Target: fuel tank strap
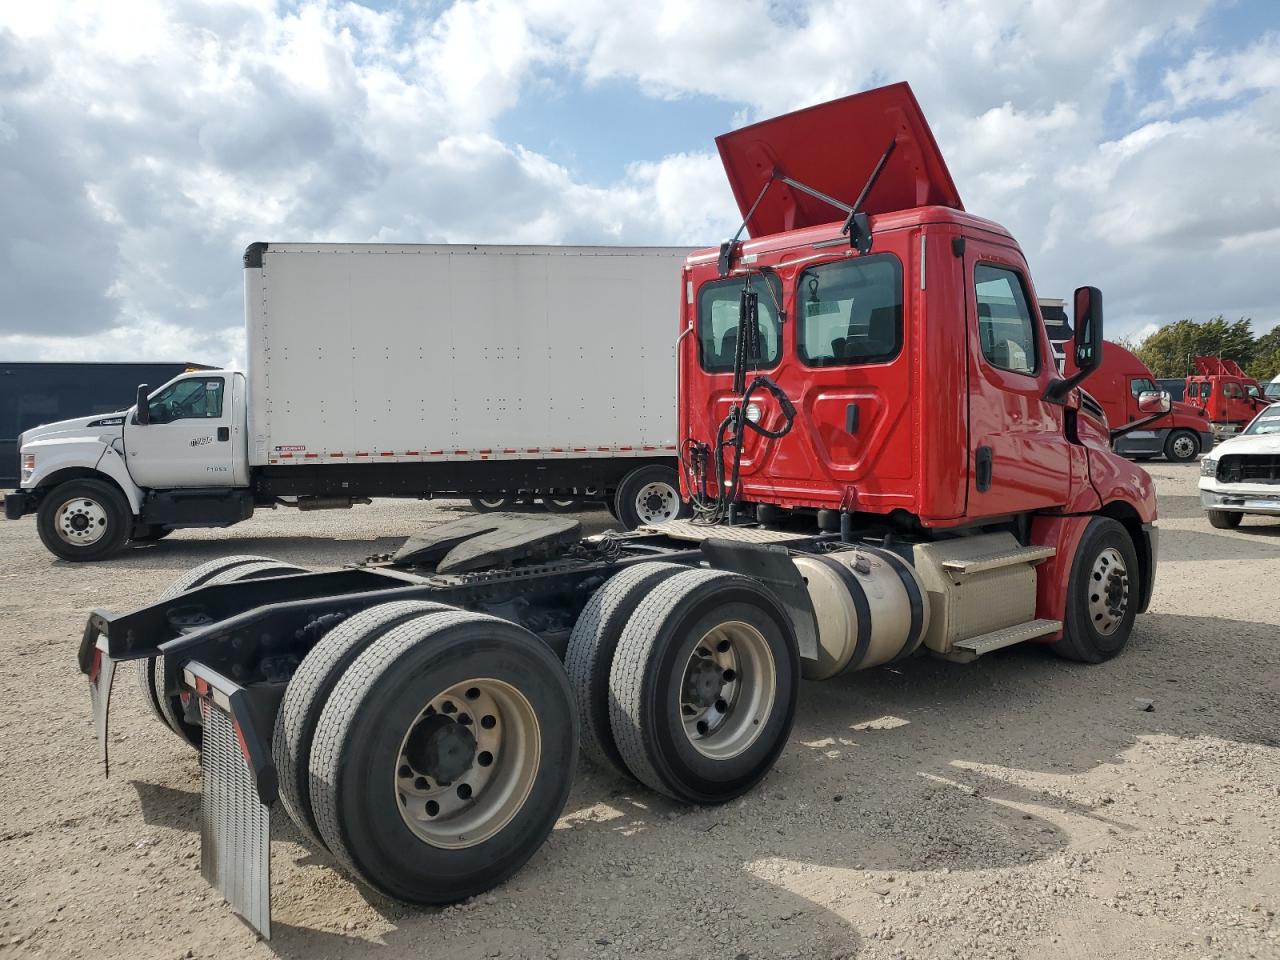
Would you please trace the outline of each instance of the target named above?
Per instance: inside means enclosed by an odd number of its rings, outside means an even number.
[[[857,637],[853,654],[840,673],[851,672],[859,668],[870,646],[872,624],[870,606],[863,588],[849,567],[826,555],[814,554],[808,556],[830,569],[844,584],[854,605],[857,615]]]
[[[870,547],[862,547],[863,551],[883,560],[895,571],[902,583],[910,605],[910,628],[900,650],[888,663],[895,663],[913,654],[923,642],[924,630],[924,599],[921,587],[906,561],[891,551],[882,548]]]

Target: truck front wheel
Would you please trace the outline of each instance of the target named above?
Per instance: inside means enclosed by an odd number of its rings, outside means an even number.
[[[39,536],[48,550],[61,559],[75,562],[103,560],[123,547],[133,528],[133,518],[129,506],[122,493],[112,483],[91,479],[65,481],[44,496],[39,507],[37,521]]]
[[[1200,451],[1200,442],[1198,436],[1191,431],[1184,429],[1176,429],[1170,433],[1166,439],[1164,451],[1166,459],[1172,462],[1189,462],[1194,460]]]
[[[1095,517],[1089,522],[1075,554],[1069,579],[1063,637],[1053,644],[1054,651],[1065,658],[1090,663],[1100,663],[1119,654],[1127,643],[1132,632],[1138,605],[1139,568],[1134,544],[1127,530],[1113,518]]]
[[[1210,525],[1217,529],[1234,529],[1242,523],[1243,513],[1239,511],[1208,510],[1207,515]]]
[[[529,859],[550,833],[567,800],[577,759],[577,728],[566,672],[547,645],[525,629],[496,617],[460,612],[430,613],[392,628],[367,647],[343,674],[327,700],[316,727],[309,759],[311,804],[322,839],[338,861],[368,885],[398,900],[421,904],[446,904],[465,899],[504,881]]]

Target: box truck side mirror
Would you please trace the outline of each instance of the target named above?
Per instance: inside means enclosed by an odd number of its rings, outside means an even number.
[[[1074,292],[1074,335],[1072,349],[1077,372],[1068,378],[1051,382],[1046,391],[1044,399],[1048,402],[1063,404],[1071,390],[1092,373],[1101,363],[1103,355],[1103,316],[1101,291],[1095,287],[1081,287]]]
[[[136,396],[136,405],[134,418],[134,422],[139,425],[146,425],[150,423],[149,395],[149,385],[145,384],[141,384],[137,387]]]

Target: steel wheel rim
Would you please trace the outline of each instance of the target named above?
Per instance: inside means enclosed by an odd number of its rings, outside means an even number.
[[[393,777],[398,809],[405,824],[418,838],[433,847],[461,850],[484,842],[507,826],[529,797],[540,765],[541,735],[536,713],[525,696],[512,685],[493,678],[474,678],[454,684],[431,699],[416,716],[402,740]],[[466,731],[472,742],[469,758],[445,751],[468,739],[459,731]],[[431,757],[424,756],[424,739],[440,748]],[[414,735],[426,723],[437,733],[433,736]],[[450,766],[456,769],[466,764],[460,774],[449,770],[447,779],[439,773]]]
[[[1096,558],[1090,574],[1089,586],[1088,611],[1093,628],[1102,635],[1111,636],[1120,626],[1128,609],[1129,597],[1129,583],[1127,567],[1119,551],[1112,547],[1106,547]]]
[[[695,646],[685,666],[680,687],[679,720],[690,743],[701,755],[714,760],[727,760],[742,754],[759,738],[776,701],[776,674],[772,650],[762,633],[756,627],[741,621],[727,621],[709,630]]]
[[[477,497],[476,501],[486,508],[495,510],[500,508],[509,504],[511,499],[507,497],[491,498]]]
[[[106,534],[109,522],[105,508],[92,498],[77,497],[63,503],[57,508],[54,518],[54,527],[60,539],[67,544],[75,546],[87,546],[97,543]]]
[[[1195,446],[1193,440],[1187,436],[1183,435],[1175,438],[1172,445],[1175,455],[1183,460],[1195,454]]]
[[[675,519],[679,512],[680,502],[677,491],[668,482],[654,481],[644,485],[637,493],[635,503],[637,516],[644,523],[659,523]]]

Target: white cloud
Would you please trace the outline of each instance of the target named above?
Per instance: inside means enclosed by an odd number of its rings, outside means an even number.
[[[738,105],[741,123],[897,79],[910,79],[936,131],[968,209],[1005,223],[1023,242],[1042,294],[1063,296],[1085,281],[1105,286],[1113,331],[1186,315],[1253,314],[1263,327],[1278,318],[1265,264],[1280,258],[1280,211],[1270,170],[1278,153],[1274,35],[1236,52],[1196,49],[1194,31],[1208,0],[1058,3],[815,0],[811,3],[619,4],[602,0],[477,0],[380,13],[343,0],[306,0],[285,4],[142,0],[104,4],[68,1],[0,7],[0,286],[0,352],[16,357],[152,357],[225,360],[238,355],[241,293],[237,254],[252,239],[293,239],[506,242],[714,243],[736,227],[736,212],[711,145],[714,130],[679,154],[634,161],[611,182],[584,182],[555,160],[498,138],[496,120],[541,89],[549,69],[579,84],[628,83],[655,97],[713,96]],[[1135,66],[1153,54],[1185,60],[1164,73],[1161,105],[1145,112],[1136,96]],[[1187,118],[1179,113],[1198,104],[1219,112]],[[1115,136],[1116,115],[1136,118]]]

